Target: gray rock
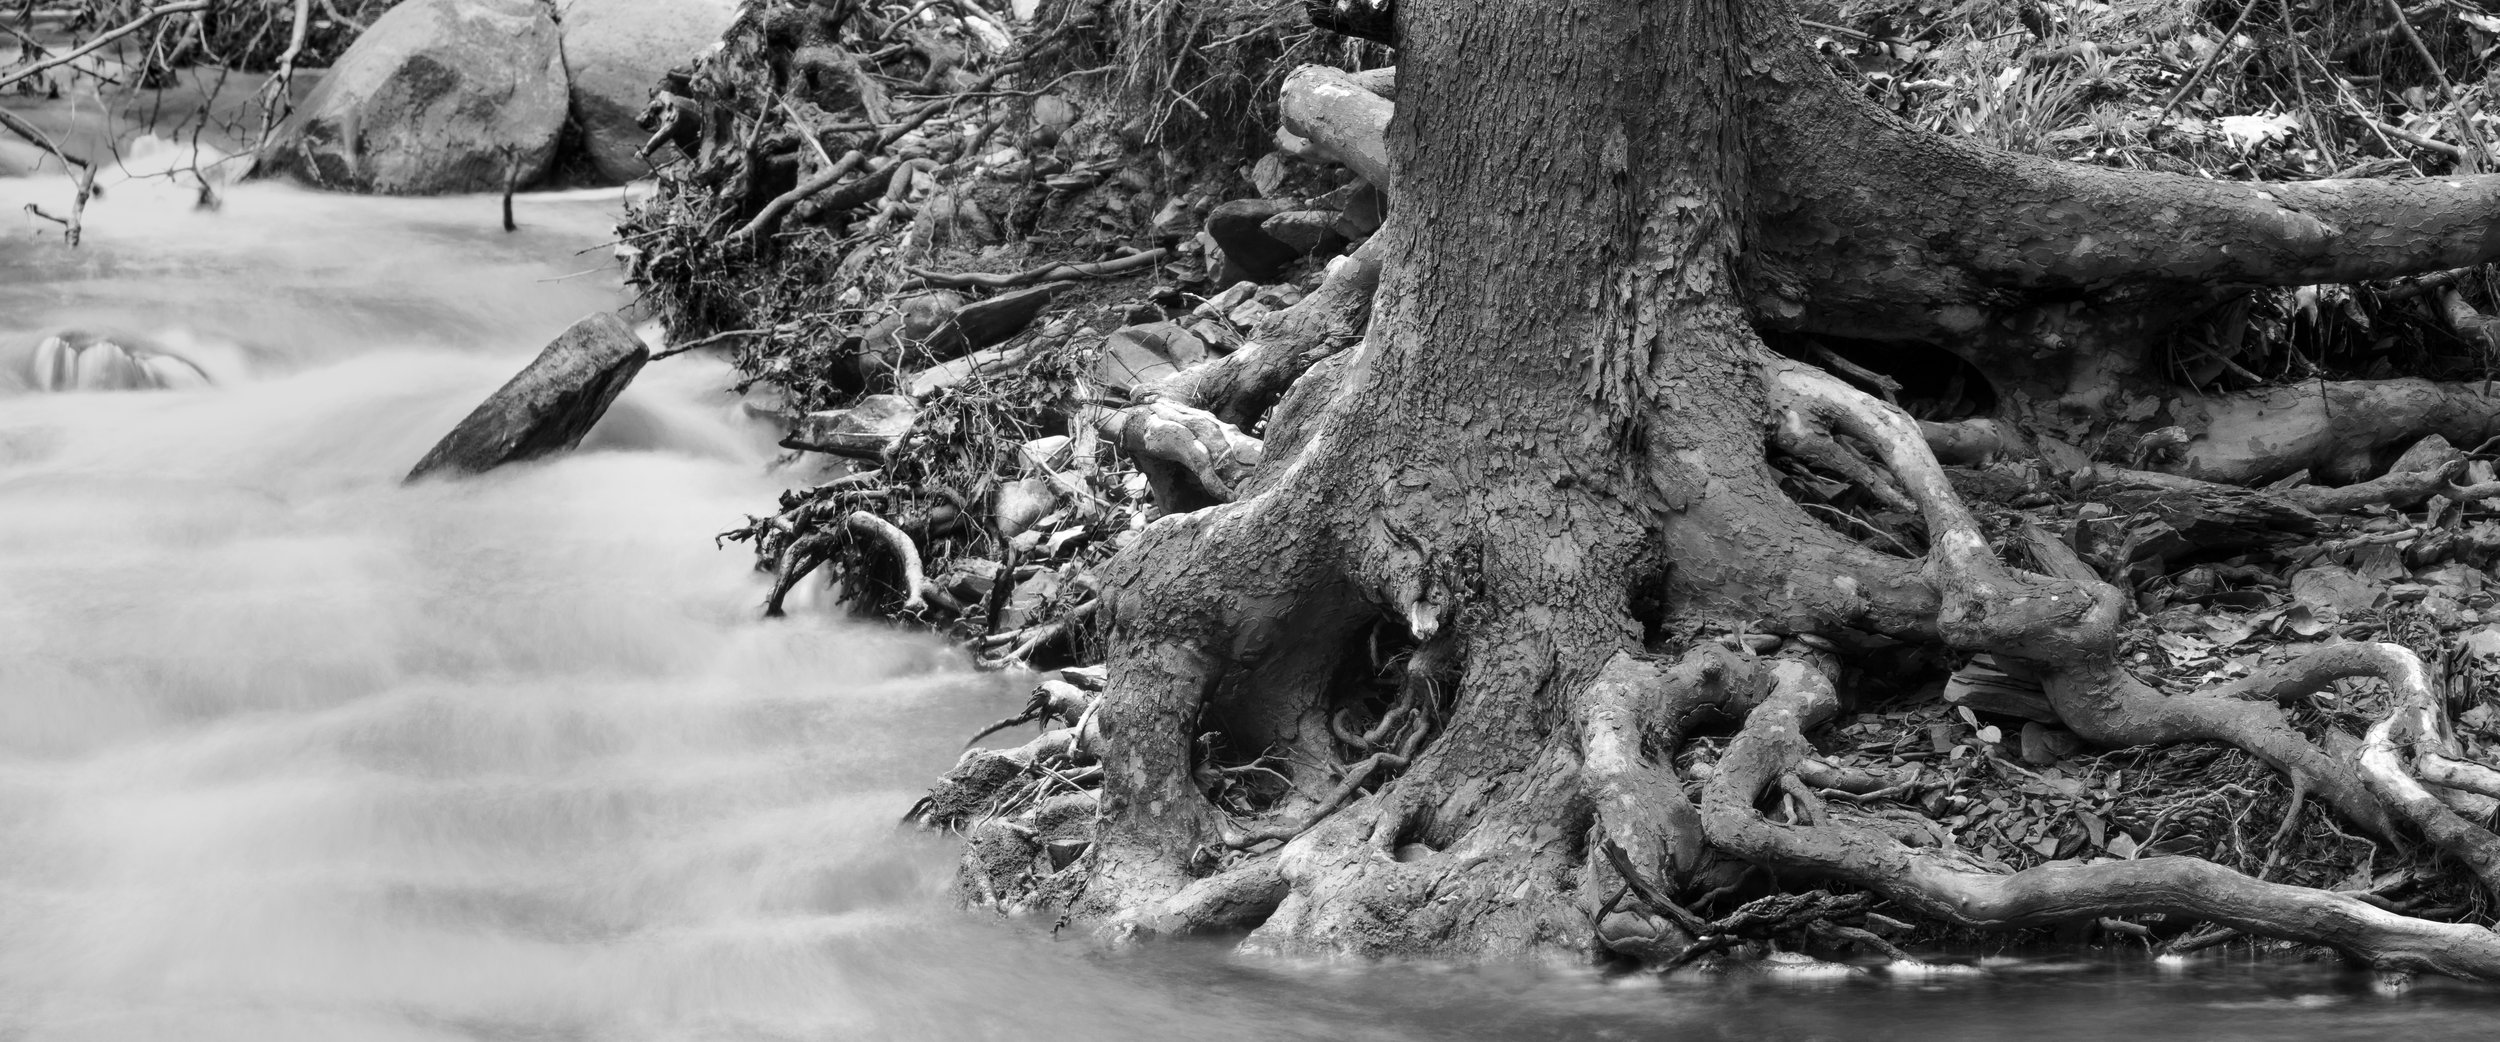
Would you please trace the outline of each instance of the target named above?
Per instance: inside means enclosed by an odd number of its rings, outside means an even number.
[[[2378,585],[2349,569],[2330,565],[2304,569],[2291,578],[2291,594],[2295,601],[2314,610],[2339,616],[2375,607],[2381,593]]]
[[[1316,207],[1340,211],[1339,233],[1350,239],[1357,239],[1370,235],[1380,227],[1386,216],[1386,202],[1381,192],[1369,183],[1357,180],[1312,201]]]
[[[1260,291],[1260,287],[1256,282],[1240,281],[1232,284],[1194,309],[1192,314],[1203,317],[1221,318],[1245,302],[1254,298]]]
[[[1268,236],[1304,254],[1338,252],[1345,244],[1346,239],[1335,230],[1342,216],[1338,212],[1323,210],[1296,210],[1279,214],[1264,221],[1260,227]]]
[[[973,199],[950,192],[940,192],[927,200],[915,216],[911,240],[924,249],[954,248],[973,249],[998,243],[1002,237],[994,221],[984,213]]]
[[[2434,433],[2419,440],[2405,450],[2387,469],[2386,474],[2403,474],[2427,470],[2462,461],[2466,456],[2441,435]]]
[[[1170,376],[1204,359],[1207,353],[1204,343],[1194,334],[1174,323],[1168,321],[1125,327],[1115,331],[1105,340],[1097,370],[1097,379],[1106,386],[1126,392],[1140,385]]]
[[[2037,722],[2025,722],[2019,734],[2021,756],[2025,762],[2034,766],[2050,766],[2081,751],[2082,743],[2079,737],[2068,731],[2049,727]]]
[[[1253,166],[1250,177],[1253,186],[1262,198],[1278,198],[1281,194],[1281,189],[1291,173],[1290,158],[1283,153],[1272,151],[1262,156]]]
[[[1029,530],[1056,508],[1060,497],[1057,488],[1045,477],[1033,476],[1002,484],[997,492],[993,512],[993,521],[1001,537],[1011,539]]]
[[[533,362],[477,407],[414,467],[405,480],[412,482],[435,472],[474,473],[571,449],[581,441],[649,358],[649,350],[615,314],[600,312],[581,319],[547,346]]]
[[[1208,216],[1204,229],[1221,251],[1226,264],[1217,281],[1227,284],[1244,280],[1264,283],[1274,280],[1285,267],[1301,256],[1300,252],[1270,236],[1262,226],[1268,219],[1298,207],[1290,200],[1255,199],[1229,201],[1216,206]]]
[[[291,173],[322,187],[387,194],[427,194],[501,190],[511,178],[524,185],[541,177],[551,163],[566,114],[566,77],[556,24],[535,0],[410,0],[384,14],[345,54],[286,125],[260,163],[264,173]]]
[[[1943,700],[1950,705],[1970,708],[1974,711],[2021,718],[2048,724],[2060,724],[2060,719],[2036,678],[2011,672],[1999,667],[2007,665],[1991,655],[1978,655],[1948,678],[1942,693]]]
[[[1034,124],[1062,132],[1076,122],[1080,115],[1079,110],[1062,96],[1054,94],[1046,94],[1035,98],[1031,106],[1030,115]]]
[[[563,62],[570,79],[571,114],[581,130],[587,160],[602,179],[618,184],[650,174],[651,165],[635,153],[649,136],[635,121],[649,103],[651,90],[666,71],[689,62],[717,42],[736,14],[737,0],[565,0],[561,13]]]
[[[894,390],[891,380],[894,371],[911,371],[964,356],[971,347],[955,318],[964,305],[962,296],[951,291],[939,290],[904,297],[862,333],[859,350],[848,359],[853,386],[874,390]]]
[[[913,399],[901,395],[881,394],[865,396],[848,409],[830,410],[807,414],[781,444],[785,448],[822,452],[881,463],[911,428],[919,410]]]

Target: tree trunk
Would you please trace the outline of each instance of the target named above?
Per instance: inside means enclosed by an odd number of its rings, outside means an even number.
[[[1393,27],[1401,58],[1388,140],[1394,214],[1372,247],[1383,262],[1367,338],[1309,368],[1269,418],[1263,459],[1231,501],[1159,519],[1104,574],[1108,688],[1027,751],[970,758],[948,784],[959,789],[1034,748],[1079,749],[1101,764],[1098,811],[1085,855],[1019,884],[1052,824],[1037,812],[976,827],[965,871],[984,895],[1017,889],[1127,935],[1251,927],[1250,946],[1271,951],[1493,955],[1539,951],[1679,952],[1701,925],[1676,902],[1719,878],[1728,858],[1865,885],[1903,904],[1990,925],[2087,917],[2107,908],[2211,909],[2233,923],[2337,945],[2383,964],[2500,975],[2500,944],[2220,869],[2010,877],[2001,885],[1854,825],[1760,815],[1760,796],[1799,769],[1804,729],[1828,714],[1832,648],[1873,635],[1989,652],[2038,674],[2063,720],[2100,743],[2227,740],[2272,762],[2361,827],[2383,836],[2429,821],[2437,802],[2394,797],[2303,739],[2272,702],[2358,671],[2419,688],[2420,664],[2401,651],[2305,664],[2255,698],[2243,691],[2165,696],[2117,664],[2118,593],[2095,579],[2019,573],[1998,560],[1908,415],[1763,346],[1754,325],[1937,339],[2048,397],[2129,365],[2104,340],[2016,344],[2004,316],[2050,314],[2083,290],[2117,286],[2154,300],[2211,279],[2315,278],[2481,257],[2500,179],[2451,178],[2440,187],[2256,189],[2086,170],[1921,138],[1839,86],[1802,45],[1777,0],[1406,0],[1330,0],[1338,24]],[[1927,528],[1924,556],[1892,556],[1846,540],[1782,493],[1771,451],[1820,451],[1843,435],[1862,445]],[[1697,808],[1670,763],[1677,743],[1705,710],[1748,719]],[[1730,650],[1717,633],[1788,634],[1781,659]],[[2436,819],[2461,858],[2492,851]],[[2429,246],[2385,230],[2461,231]]]

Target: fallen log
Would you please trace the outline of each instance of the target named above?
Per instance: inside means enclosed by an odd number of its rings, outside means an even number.
[[[1366,89],[1354,75],[1325,66],[1302,66],[1288,76],[1280,96],[1280,109],[1286,130],[1305,139],[1373,185],[1386,188],[1391,185],[1386,133],[1393,106],[1389,100]]]
[[[568,450],[578,445],[649,358],[648,348],[613,313],[597,312],[577,322],[544,349],[534,361],[484,401],[418,462],[404,480],[411,483],[439,471],[475,473]]]

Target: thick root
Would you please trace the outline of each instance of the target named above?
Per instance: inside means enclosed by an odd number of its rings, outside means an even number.
[[[2107,745],[2158,744],[2206,738],[2232,743],[2285,770],[2363,827],[2381,836],[2394,835],[2387,813],[2354,773],[2299,735],[2273,706],[2199,696],[2168,697],[2127,675],[2115,660],[2120,597],[2109,585],[2017,573],[1997,559],[1912,421],[1895,408],[1825,374],[1791,365],[1774,368],[1772,378],[1789,401],[1873,446],[1926,517],[1932,547],[1924,571],[1943,599],[1937,625],[1946,643],[1961,649],[2011,655],[2036,665],[2058,714],[2082,737]]]
[[[2500,933],[2469,925],[2432,922],[2388,912],[2352,895],[2264,882],[2196,858],[2168,857],[2087,865],[2049,865],[2005,875],[1974,870],[1945,854],[1912,848],[1871,830],[1827,820],[1816,824],[1779,824],[1762,817],[1753,804],[1809,753],[1804,731],[1838,710],[1831,683],[1833,663],[1811,654],[1787,657],[1774,667],[1774,689],[1722,755],[1703,796],[1703,823],[1712,845],[1775,870],[1864,886],[1919,914],[1970,928],[1999,929],[2146,913],[2192,916],[2249,933],[2331,946],[2382,970],[2436,972],[2469,979],[2500,980]]]
[[[2500,397],[2482,384],[2441,384],[2415,379],[2290,384],[2183,402],[2185,414],[2173,419],[2198,434],[2175,470],[2187,476],[2234,484],[2261,483],[2305,468],[2331,480],[2356,480],[2375,473],[2374,461],[2433,433],[2457,445],[2473,446],[2500,432]]]
[[[1133,459],[1152,487],[1156,504],[1164,514],[1187,513],[1236,498],[1238,488],[1263,457],[1263,443],[1200,409],[1169,401],[1158,401],[1103,415],[1096,426],[1106,439]]]
[[[1359,340],[1369,320],[1370,305],[1391,234],[1384,229],[1348,255],[1331,262],[1320,285],[1305,299],[1260,320],[1249,341],[1228,355],[1193,366],[1146,389],[1154,398],[1204,410],[1220,421],[1250,430],[1312,366],[1341,352]]]

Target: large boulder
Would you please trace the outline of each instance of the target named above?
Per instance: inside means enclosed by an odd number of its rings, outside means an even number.
[[[690,61],[718,41],[737,13],[737,0],[565,0],[561,14],[564,62],[570,78],[572,114],[582,133],[587,160],[602,178],[618,184],[650,174],[652,166],[637,152],[649,135],[635,122],[648,103],[651,89],[666,71]]]
[[[425,194],[501,190],[509,182],[528,184],[544,174],[553,159],[567,110],[566,73],[555,20],[540,0],[409,0],[385,13],[341,58],[288,123],[261,162],[269,172],[290,172],[323,187],[388,194]]]
[[[568,450],[579,444],[650,357],[648,348],[617,315],[600,311],[577,322],[549,345],[533,362],[483,402],[415,466],[405,480],[412,482],[436,472],[479,473],[504,465]]]

